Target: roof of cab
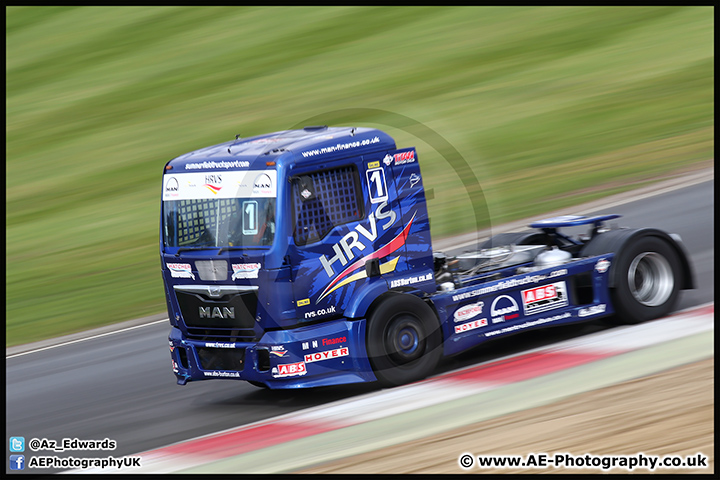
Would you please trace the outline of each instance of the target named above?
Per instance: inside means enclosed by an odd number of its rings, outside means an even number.
[[[289,130],[235,140],[189,152],[170,161],[168,165],[185,170],[232,170],[238,168],[266,168],[267,161],[304,163],[316,160],[330,160],[334,158],[367,154],[372,152],[394,150],[395,144],[394,139],[384,132],[373,128],[333,127],[319,126],[321,127],[306,127],[301,130]]]

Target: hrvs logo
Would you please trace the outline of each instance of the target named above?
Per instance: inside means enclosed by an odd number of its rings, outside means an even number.
[[[382,211],[387,206],[387,202],[383,202],[377,207],[376,211],[369,216],[370,230],[361,225],[357,225],[355,229],[347,234],[337,243],[332,246],[335,255],[329,259],[324,254],[319,258],[329,278],[335,274],[332,267],[335,262],[339,262],[343,266],[347,265],[348,261],[354,258],[356,254],[353,249],[359,252],[365,250],[366,245],[360,241],[360,235],[372,242],[378,237],[377,220],[388,218],[390,219],[381,227],[385,230],[391,226],[396,220],[396,213],[392,210]]]
[[[222,186],[222,174],[205,174],[205,181],[204,186],[206,187],[215,194],[216,194],[221,190]]]
[[[381,219],[390,218],[382,227],[384,230],[390,227],[396,219],[396,213],[391,210],[383,212],[383,208],[387,206],[387,201],[379,205],[374,213],[369,216],[371,231],[360,225],[346,235],[337,243],[333,246],[334,256],[329,259],[324,255],[319,258],[329,278],[334,275],[333,265],[336,261],[342,266],[346,266],[357,254],[351,249],[355,248],[359,253],[366,249],[366,245],[359,241],[360,237],[358,232],[364,237],[372,242],[379,236],[375,218]],[[415,212],[405,227],[389,242],[372,252],[356,260],[341,271],[325,288],[316,301],[316,304],[332,292],[345,285],[366,278],[367,274],[364,268],[366,262],[375,259],[381,259],[402,248],[405,244],[417,212]],[[380,273],[384,274],[394,271],[399,260],[399,256],[379,265]]]

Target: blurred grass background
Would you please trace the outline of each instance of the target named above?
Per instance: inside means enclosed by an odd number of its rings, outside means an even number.
[[[6,7],[6,347],[165,311],[158,244],[161,173],[166,161],[185,152],[232,139],[237,132],[244,137],[290,128],[306,119],[353,108],[377,109],[402,115],[433,129],[461,153],[481,183],[490,216],[484,226],[540,214],[627,189],[680,170],[709,166],[714,153],[714,24],[712,7],[537,7]],[[417,146],[426,187],[435,189],[430,208],[434,239],[476,228],[468,193],[457,187],[459,178],[438,152],[379,114],[343,124],[382,128],[395,137],[399,147]]]

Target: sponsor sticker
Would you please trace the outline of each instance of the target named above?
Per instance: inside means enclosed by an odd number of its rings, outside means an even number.
[[[230,378],[237,378],[241,377],[239,372],[219,371],[206,371],[202,373],[205,375],[203,376],[210,377],[221,377]]]
[[[490,312],[492,323],[498,323],[519,317],[519,308],[514,298],[508,295],[501,295],[495,298],[491,306]]]
[[[253,195],[258,196],[268,196],[274,193],[273,185],[273,181],[267,173],[262,173],[256,177],[253,186]]]
[[[533,327],[539,325],[549,323],[571,317],[573,315],[569,312],[564,312],[566,313],[556,315],[552,317],[546,318],[542,318],[535,320],[516,325],[514,325],[500,329],[484,333],[485,337],[490,337],[520,330],[527,328]]]
[[[538,275],[536,274],[499,281],[488,286],[473,289],[473,290],[453,295],[452,300],[457,302],[466,299],[481,295],[485,295],[520,286],[531,283],[537,284],[545,281],[551,278],[567,275],[568,269],[560,269],[552,272],[546,275],[542,274]]]
[[[410,187],[413,188],[421,179],[422,178],[418,175],[414,173],[410,175],[409,181],[410,179]]]
[[[595,270],[600,274],[604,273],[609,269],[610,265],[610,261],[607,260],[603,258],[603,259],[598,260],[598,261],[595,266]]]
[[[244,171],[228,171],[207,173],[201,172],[182,173],[164,176],[163,183],[163,200],[189,200],[241,198],[256,197],[275,198],[277,193],[277,172],[273,170],[246,170]]]
[[[378,161],[374,161],[372,162],[368,162],[367,167],[369,169],[376,168],[380,167],[380,162]]]
[[[177,198],[180,196],[179,191],[180,190],[178,179],[172,176],[168,176],[165,180],[165,189],[164,187],[165,194],[165,198],[170,199]]]
[[[387,166],[389,166],[393,161],[393,156],[389,154],[387,154],[383,159],[383,163]]]
[[[305,375],[307,373],[306,368],[305,362],[303,361],[295,363],[288,364],[278,365],[277,369],[277,373],[273,372],[273,376],[278,378],[282,377],[297,376]]]
[[[310,349],[312,344],[312,348],[318,348],[318,341],[316,340],[311,341],[313,342],[302,342],[302,349],[305,350]]]
[[[454,331],[457,335],[457,333],[461,333],[489,325],[486,318],[481,318],[483,319],[476,320],[466,323],[454,326]]]
[[[233,280],[239,279],[243,279],[258,278],[258,272],[261,267],[261,263],[247,263],[245,264],[232,264],[233,274],[231,278]]]
[[[206,342],[204,347],[215,348],[236,348],[236,344],[234,343],[214,342]]]
[[[457,322],[465,321],[475,317],[481,314],[484,304],[482,301],[464,306],[454,312],[454,321]]]
[[[298,300],[297,302],[297,306],[304,306],[309,304],[310,302],[309,298],[305,298],[307,299]]]
[[[606,304],[601,304],[598,305],[580,309],[578,312],[578,317],[585,317],[604,313],[606,310]]]
[[[327,338],[322,339],[322,344],[323,346],[328,345],[333,345],[343,343],[347,343],[347,338],[344,336],[340,337],[332,338],[327,339]]]
[[[390,288],[396,288],[410,285],[423,282],[432,280],[433,273],[429,273],[419,276],[410,277],[408,278],[404,278],[393,280],[391,282]]]
[[[305,354],[304,359],[305,363],[309,363],[314,362],[325,360],[333,358],[337,358],[349,355],[349,347],[342,347],[337,349],[320,352]]]
[[[195,279],[192,269],[191,265],[187,263],[166,263],[167,268],[169,269],[173,278],[188,278]]]
[[[524,313],[527,316],[553,309],[559,308],[568,305],[568,299],[566,285],[564,281],[537,287],[521,291],[523,303]]]
[[[205,174],[205,181],[203,185],[214,195],[217,195],[222,189],[222,174]]]
[[[394,154],[395,165],[401,165],[415,162],[415,150],[411,150],[405,152]]]
[[[491,306],[490,315],[493,316],[500,316],[509,314],[519,312],[519,308],[515,300],[511,296],[507,295],[502,295],[496,298],[495,298]]]

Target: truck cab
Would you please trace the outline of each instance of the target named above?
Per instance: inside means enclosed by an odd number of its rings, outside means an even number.
[[[376,380],[365,349],[365,315],[379,297],[391,291],[435,292],[432,249],[422,178],[415,148],[397,149],[394,140],[382,131],[366,128],[308,127],[302,130],[284,131],[220,144],[177,157],[166,164],[162,181],[161,260],[171,331],[169,338],[173,370],[180,384],[204,379],[234,378],[273,388],[290,388]]]
[[[611,323],[637,323],[669,314],[681,290],[695,286],[688,258],[680,238],[654,228],[610,229],[603,223],[620,215],[565,215],[530,223],[530,231],[501,233],[490,238],[476,250],[450,258],[432,249],[423,178],[415,148],[397,148],[393,139],[384,132],[369,128],[308,127],[228,142],[185,154],[168,162],[163,172],[160,245],[162,269],[171,330],[169,340],[173,370],[179,383],[219,378],[238,379],[267,388],[299,388],[374,381],[390,386],[418,380],[430,374],[441,357],[460,353],[491,339],[539,328],[602,319]],[[588,235],[566,236],[560,228],[589,226]]]

